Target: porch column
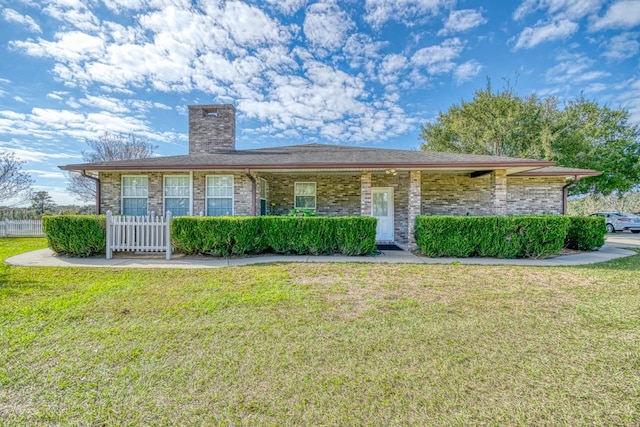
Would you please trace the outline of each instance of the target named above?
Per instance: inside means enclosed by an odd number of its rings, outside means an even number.
[[[507,185],[506,170],[494,170],[490,176],[490,188],[492,208],[492,214],[495,215],[503,216],[507,215]]]
[[[372,177],[371,172],[363,171],[361,174],[361,216],[371,216],[371,193]]]
[[[416,170],[414,171],[410,171],[408,197],[408,249],[411,251],[417,251],[418,249],[417,243],[415,237],[415,222],[416,218],[421,212],[421,171]]]

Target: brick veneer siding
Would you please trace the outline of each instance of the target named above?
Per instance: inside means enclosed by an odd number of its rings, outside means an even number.
[[[563,198],[563,188],[565,181],[565,177],[507,177],[507,215],[528,214],[562,214]]]
[[[408,207],[408,249],[415,252],[418,248],[415,238],[415,219],[421,212],[421,171],[411,171],[409,178]]]
[[[286,175],[265,173],[261,176],[267,180],[269,189],[268,202],[276,204],[269,212],[274,215],[284,215],[294,208],[294,182],[316,182],[316,194],[317,214],[325,216],[345,216],[360,215],[361,204],[360,189],[360,173],[332,175],[318,174],[290,174]]]
[[[490,189],[492,208],[492,215],[507,215],[507,176],[505,170],[495,170],[490,175]]]
[[[468,175],[434,174],[423,172],[421,181],[422,193],[422,214],[441,215],[492,215],[490,177],[487,175],[471,179]]]
[[[362,172],[360,180],[361,184],[361,207],[360,214],[363,216],[367,216],[371,215],[372,206],[371,205],[372,201],[371,190],[372,175],[371,172]]]
[[[189,154],[205,154],[214,153],[222,151],[231,151],[235,150],[235,138],[236,134],[235,109],[233,105],[225,104],[219,104],[215,105],[195,105],[189,106]],[[208,112],[215,111],[217,115],[209,115]]]

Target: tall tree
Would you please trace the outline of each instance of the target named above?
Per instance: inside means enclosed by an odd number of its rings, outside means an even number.
[[[84,163],[95,163],[111,161],[147,158],[153,156],[157,147],[145,139],[136,138],[135,136],[118,133],[108,133],[108,132],[94,139],[86,139],[85,143],[89,146],[89,150],[82,150],[82,156]],[[94,201],[96,196],[95,180],[75,173],[69,172],[67,176],[69,183],[67,190],[78,197],[85,202]]]
[[[40,216],[50,212],[57,206],[47,191],[39,191],[34,193],[31,199],[31,208],[35,211],[36,215]]]
[[[640,184],[640,132],[639,127],[630,123],[628,112],[621,109],[615,110],[580,97],[560,107],[557,99],[550,97],[541,100],[534,95],[525,98],[517,97],[509,87],[494,93],[488,81],[486,88],[475,92],[473,101],[452,106],[447,112],[440,112],[436,120],[422,126],[421,138],[425,141],[420,148],[426,151],[443,151],[552,160],[561,166],[601,170],[602,176],[584,179],[570,189],[571,194],[606,194],[629,191]]]
[[[0,204],[12,200],[19,202],[28,200],[31,187],[34,181],[28,174],[22,171],[22,165],[24,162],[18,160],[13,153],[7,152],[0,152]]]

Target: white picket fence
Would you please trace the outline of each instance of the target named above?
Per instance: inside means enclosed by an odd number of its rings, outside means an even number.
[[[143,252],[166,252],[166,259],[171,260],[171,241],[170,234],[171,212],[168,211],[164,217],[159,217],[154,215],[148,216],[114,216],[111,211],[107,211],[106,236],[106,258],[111,259],[114,251]]]
[[[44,237],[45,235],[42,229],[42,220],[13,220],[5,219],[4,221],[0,221],[0,237]]]

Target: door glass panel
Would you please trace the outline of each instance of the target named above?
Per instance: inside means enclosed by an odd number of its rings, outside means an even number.
[[[378,217],[388,217],[388,193],[373,193],[372,196],[373,212],[373,216]]]

